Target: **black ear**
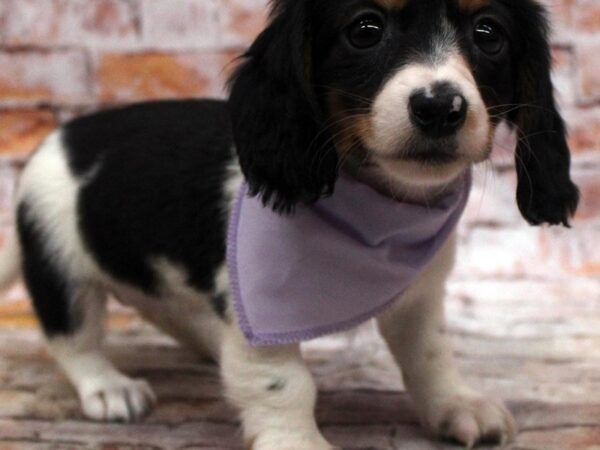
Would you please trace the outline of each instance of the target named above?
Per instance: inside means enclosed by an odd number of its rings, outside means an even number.
[[[310,203],[332,192],[337,175],[337,155],[325,130],[320,129],[322,119],[310,79],[311,75],[310,23],[308,13],[309,1],[279,0],[275,2],[270,24],[259,36],[244,56],[244,60],[230,81],[230,107],[234,139],[242,169],[253,195],[259,195],[264,203],[279,212],[290,212],[298,202]]]
[[[519,208],[524,218],[532,225],[548,224],[569,226],[569,220],[575,212],[579,201],[579,191],[570,178],[570,156],[567,140],[567,134],[564,122],[555,104],[551,73],[552,60],[548,35],[548,27],[545,12],[542,7],[530,0],[514,6],[521,14],[519,22],[522,35],[520,40],[523,47],[520,53],[516,84],[516,99],[517,107],[511,115],[510,119],[517,127],[519,141],[516,152],[516,163],[518,179],[517,200]]]

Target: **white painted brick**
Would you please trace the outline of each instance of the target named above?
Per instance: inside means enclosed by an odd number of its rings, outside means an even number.
[[[1,0],[0,5],[0,17],[2,24],[0,39],[5,46],[35,46],[47,48],[59,46],[130,46],[138,40],[136,12],[133,7],[134,3],[127,0]]]
[[[141,0],[141,16],[142,46],[149,48],[162,49],[193,49],[214,47],[218,44],[219,38],[218,5],[217,0],[178,0],[175,8],[172,2],[164,0]]]
[[[523,221],[515,202],[516,177],[514,171],[498,172],[489,164],[478,165],[473,172],[473,184],[468,205],[461,221],[462,227],[470,227],[480,224],[499,227],[504,226],[521,225]]]
[[[456,274],[459,278],[502,277],[514,278],[533,277],[553,278],[568,271],[577,271],[582,262],[587,260],[578,238],[581,230],[574,234],[572,230],[557,227],[551,228],[532,227],[524,225],[519,227],[509,228],[475,228],[466,233],[462,233],[457,261]]]
[[[92,102],[88,76],[88,60],[84,52],[72,50],[51,52],[36,51],[0,52],[0,104],[4,106],[16,105],[20,106],[37,105],[42,103],[63,104],[69,105]]]

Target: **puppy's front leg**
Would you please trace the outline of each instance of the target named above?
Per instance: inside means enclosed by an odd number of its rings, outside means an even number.
[[[225,336],[221,358],[221,369],[226,392],[230,400],[240,409],[245,439],[249,449],[256,450],[331,450],[332,448],[319,432],[314,416],[314,409],[316,398],[316,386],[302,358],[298,345],[254,348],[249,345],[235,324],[229,326]]]
[[[453,265],[457,237],[453,236],[438,255],[435,260],[416,282],[394,305],[378,318],[379,328],[402,371],[406,387],[415,404],[423,424],[437,436],[457,441],[471,447],[482,440],[503,443],[514,438],[516,427],[514,420],[502,403],[482,397],[467,386],[459,374],[445,332],[445,321],[443,303],[446,279]]]

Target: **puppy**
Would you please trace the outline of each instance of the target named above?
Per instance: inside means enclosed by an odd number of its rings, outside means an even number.
[[[569,176],[570,160],[563,122],[553,100],[546,18],[542,6],[533,0],[274,0],[270,23],[246,53],[231,81],[229,101],[196,100],[149,103],[94,114],[68,123],[48,137],[28,162],[18,186],[16,235],[6,244],[0,263],[1,286],[7,286],[22,272],[54,357],[77,391],[85,416],[97,420],[135,421],[147,413],[156,399],[148,383],[122,375],[100,351],[105,303],[109,294],[138,309],[143,316],[184,343],[219,362],[227,396],[240,410],[247,446],[254,449],[331,449],[314,422],[316,387],[299,353],[299,336],[255,342],[240,316],[249,312],[236,302],[226,264],[227,232],[236,202],[257,200],[268,220],[293,227],[297,216],[316,211],[336,196],[341,183],[388,202],[422,208],[436,205],[462,185],[467,191],[470,166],[489,157],[495,127],[503,119],[517,129],[520,137],[516,153],[518,207],[529,224],[567,225],[578,203],[578,191]],[[466,386],[457,372],[444,332],[444,284],[453,264],[456,245],[453,222],[439,246],[393,299],[359,319],[377,315],[378,327],[403,373],[405,384],[423,423],[433,434],[471,446],[483,440],[505,442],[516,434],[513,419],[500,403],[484,398]],[[291,276],[278,292],[282,303],[265,312],[270,327],[288,319],[282,312],[298,294],[300,281]],[[344,285],[362,281],[362,272],[372,275],[372,265],[358,260]],[[351,206],[356,222],[377,223],[380,219]],[[258,271],[269,255],[261,254],[252,260]],[[360,242],[362,252],[379,246]],[[265,271],[268,287],[278,281]],[[366,302],[370,302],[367,284],[361,288]],[[235,245],[244,245],[244,226]],[[374,294],[381,284],[371,284]],[[297,270],[311,270],[308,263]]]

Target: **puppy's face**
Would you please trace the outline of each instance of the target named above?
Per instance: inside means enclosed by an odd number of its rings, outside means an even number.
[[[500,3],[480,0],[460,1],[355,0],[344,2],[332,1],[322,2],[320,15],[313,34],[312,76],[319,101],[325,111],[339,155],[343,161],[400,182],[404,186],[429,186],[446,183],[463,171],[467,165],[486,159],[491,151],[491,139],[502,105],[510,103],[512,95],[511,37],[514,25],[506,8]]]
[[[333,192],[340,165],[356,169],[354,174],[367,173],[367,181],[405,189],[435,187],[448,183],[470,164],[487,158],[495,125],[504,119],[521,133],[516,151],[517,201],[524,218],[532,224],[567,224],[578,203],[578,191],[570,178],[570,157],[563,120],[555,105],[550,74],[551,60],[545,9],[535,0],[273,0],[271,22],[250,48],[231,81],[230,108],[234,138],[241,166],[252,193],[277,212],[290,212],[297,203],[310,203]]]

